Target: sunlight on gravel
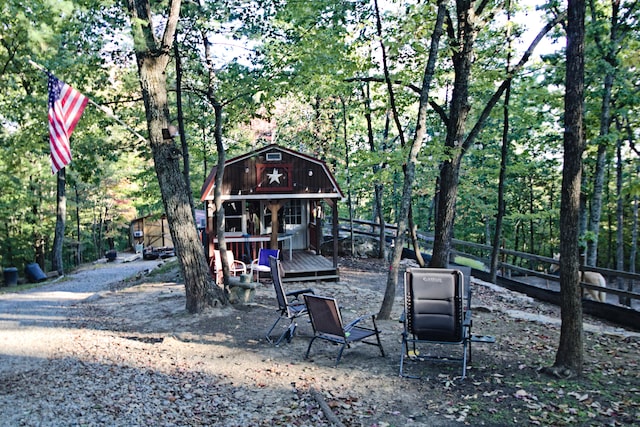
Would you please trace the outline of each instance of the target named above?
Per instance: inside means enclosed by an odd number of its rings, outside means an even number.
[[[376,347],[358,344],[346,349],[338,367],[334,367],[337,347],[315,342],[308,359],[304,358],[312,333],[310,325],[301,319],[292,342],[274,346],[263,337],[277,316],[273,288],[269,282],[258,287],[252,304],[215,309],[196,315],[186,314],[184,287],[175,269],[150,279],[146,274],[158,265],[132,265],[84,270],[58,283],[14,297],[0,295],[0,425],[175,426],[329,426],[328,410],[345,426],[384,426],[515,425],[571,425],[565,421],[584,412],[583,425],[623,424],[639,417],[638,336],[603,333],[616,329],[590,318],[588,322],[585,372],[597,382],[562,383],[539,375],[538,369],[553,362],[559,331],[559,309],[474,279],[474,333],[496,335],[496,344],[475,344],[467,380],[461,383],[457,364],[411,363],[423,378],[416,381],[397,376],[401,342],[402,284],[400,280],[390,320],[378,320],[386,357],[381,357]],[[386,284],[388,267],[382,261],[341,259],[341,282],[311,283],[317,293],[337,297],[345,322],[378,311]],[[287,284],[288,291],[311,284]],[[56,298],[37,298],[51,293]]]

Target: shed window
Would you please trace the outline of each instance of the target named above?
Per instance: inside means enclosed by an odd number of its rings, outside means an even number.
[[[271,152],[266,154],[266,160],[270,162],[280,162],[282,159],[282,154],[279,152]]]
[[[301,200],[291,200],[285,205],[284,219],[286,224],[293,225],[301,225],[303,216],[302,211],[302,204]]]
[[[231,202],[225,202],[223,206],[225,211],[225,232],[230,233],[242,233],[243,231],[242,227],[243,223],[242,208],[242,202],[236,201]]]

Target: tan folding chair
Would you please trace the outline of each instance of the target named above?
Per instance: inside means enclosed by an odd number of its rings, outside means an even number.
[[[382,357],[384,357],[384,351],[380,339],[380,332],[377,327],[374,315],[370,315],[372,323],[372,327],[359,326],[358,324],[370,316],[363,316],[356,319],[344,327],[341,316],[336,300],[331,298],[309,294],[303,294],[304,298],[314,332],[314,336],[310,342],[305,357],[308,358],[312,345],[317,338],[324,340],[340,345],[340,347],[335,365],[337,366],[345,348],[356,342],[362,342],[366,344],[378,346],[380,350]],[[366,339],[375,336],[376,341],[366,341]]]

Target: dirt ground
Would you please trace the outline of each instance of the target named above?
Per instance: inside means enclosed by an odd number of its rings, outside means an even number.
[[[473,279],[473,334],[496,336],[495,344],[474,344],[466,380],[460,381],[460,364],[408,361],[405,372],[422,376],[419,380],[398,377],[401,346],[402,281],[399,285],[391,320],[379,320],[385,354],[383,358],[376,347],[359,344],[346,350],[338,367],[334,367],[338,347],[317,340],[308,359],[303,359],[313,330],[303,319],[292,342],[274,346],[266,340],[264,335],[277,316],[274,290],[269,282],[258,287],[253,302],[191,316],[185,312],[184,287],[175,267],[136,281],[124,281],[109,291],[76,306],[73,319],[81,330],[104,331],[108,337],[117,337],[118,363],[128,365],[126,352],[143,352],[151,368],[180,372],[192,379],[186,397],[204,393],[195,378],[213,378],[220,396],[210,398],[209,418],[203,414],[179,425],[328,425],[327,409],[345,426],[441,425],[640,425],[640,403],[639,334],[585,317],[585,364],[583,377],[576,379],[552,378],[540,373],[540,367],[553,365],[559,337],[559,308]],[[379,260],[341,258],[339,283],[286,284],[287,291],[311,286],[317,294],[337,297],[345,321],[379,310],[389,266]],[[83,358],[104,359],[100,346],[114,346],[113,339],[85,345]],[[212,421],[214,414],[229,413],[231,406],[245,415]],[[444,351],[455,354],[456,346],[439,349],[419,348],[422,354]],[[172,401],[186,399],[183,386]]]

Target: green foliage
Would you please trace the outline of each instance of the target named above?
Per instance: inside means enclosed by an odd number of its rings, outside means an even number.
[[[217,1],[183,2],[177,39],[182,67],[182,96],[193,196],[198,201],[201,184],[217,160],[213,131],[215,123],[213,104],[223,105],[223,135],[228,158],[273,142],[325,159],[351,200],[355,217],[373,218],[375,185],[382,186],[384,219],[396,222],[407,153],[389,117],[389,98],[380,63],[380,40],[384,43],[405,141],[410,141],[415,128],[416,106],[436,11],[434,2],[389,4],[382,8],[382,40],[378,37],[371,2],[262,0],[255,2]],[[128,29],[120,3],[94,0],[56,1],[35,0],[25,9],[22,1],[8,0],[0,5],[3,28],[0,38],[0,123],[0,265],[33,261],[38,241],[50,247],[55,221],[55,181],[49,171],[45,75],[28,64],[29,57],[50,69],[60,78],[114,112],[125,124],[145,136],[145,118]],[[548,254],[557,246],[563,133],[564,55],[562,50],[532,61],[514,78],[512,87],[503,240],[506,247]],[[117,237],[119,250],[127,246],[127,223],[134,217],[161,212],[163,208],[148,144],[89,104],[72,138],[74,160],[68,170],[67,258],[80,243],[86,257],[101,256],[107,236]],[[610,4],[595,2],[594,18],[588,18],[586,122],[589,146],[585,154],[585,174],[592,174],[595,147],[603,142],[611,150],[617,141],[624,140],[624,198],[638,194],[638,181],[626,128],[612,126],[609,135],[598,136],[602,87],[600,76],[613,67],[617,74],[612,122],[627,123],[633,136],[638,125],[637,103],[637,16],[630,14],[626,29],[630,31],[613,64],[602,60],[595,38],[606,39]],[[503,116],[501,108],[496,107],[473,147],[465,154],[456,209],[455,238],[485,243],[491,240],[495,223]],[[453,77],[450,54],[456,47],[443,40],[430,96],[446,115],[430,109],[427,119],[427,137],[418,158],[413,203],[414,219],[421,231],[433,231],[439,167],[450,154],[443,149]],[[505,78],[508,61],[513,63],[525,42],[524,24],[508,23],[502,9],[494,8],[479,32],[470,93],[470,124],[477,118],[498,84]],[[203,33],[212,43],[211,64],[204,60]],[[630,204],[625,204],[625,240],[630,237]],[[368,136],[365,102],[370,102],[372,141]],[[563,30],[560,26],[547,37],[561,41]],[[511,2],[512,16],[524,14],[521,6]],[[175,83],[175,70],[169,66],[168,82]],[[614,179],[607,180],[607,191],[614,192]],[[549,12],[562,5],[548,3],[544,6]],[[612,197],[605,209],[611,213],[615,208]],[[171,105],[175,105],[175,91],[170,89]],[[588,199],[592,191],[590,183],[584,190]],[[508,45],[507,27],[515,44]],[[80,233],[74,224],[79,211]],[[606,160],[611,166],[614,158],[611,151]],[[341,216],[350,208],[340,204]]]
[[[0,82],[5,95],[0,102],[0,118],[2,125],[0,147],[4,155],[0,161],[5,190],[0,196],[0,217],[3,225],[0,229],[0,263],[21,266],[36,259],[41,246],[48,252],[53,239],[56,201],[56,179],[50,173],[47,119],[47,76],[28,62],[32,59],[44,66],[61,79],[97,102],[123,95],[115,90],[109,79],[109,71],[104,67],[105,25],[109,22],[121,22],[105,2],[32,2],[26,10],[21,2],[3,2],[1,13],[6,31],[1,39],[0,60],[5,66]],[[73,254],[79,246],[88,260],[101,256],[105,248],[101,240],[115,236],[121,247],[126,248],[128,233],[124,229],[132,217],[132,211],[122,211],[121,206],[131,206],[131,202],[110,191],[114,184],[113,177],[136,169],[138,161],[129,157],[120,165],[116,164],[132,150],[129,142],[132,138],[102,112],[89,104],[71,138],[73,161],[67,169],[68,218],[63,258],[72,265]],[[80,236],[75,223],[80,223]],[[105,231],[108,223],[111,231]]]

